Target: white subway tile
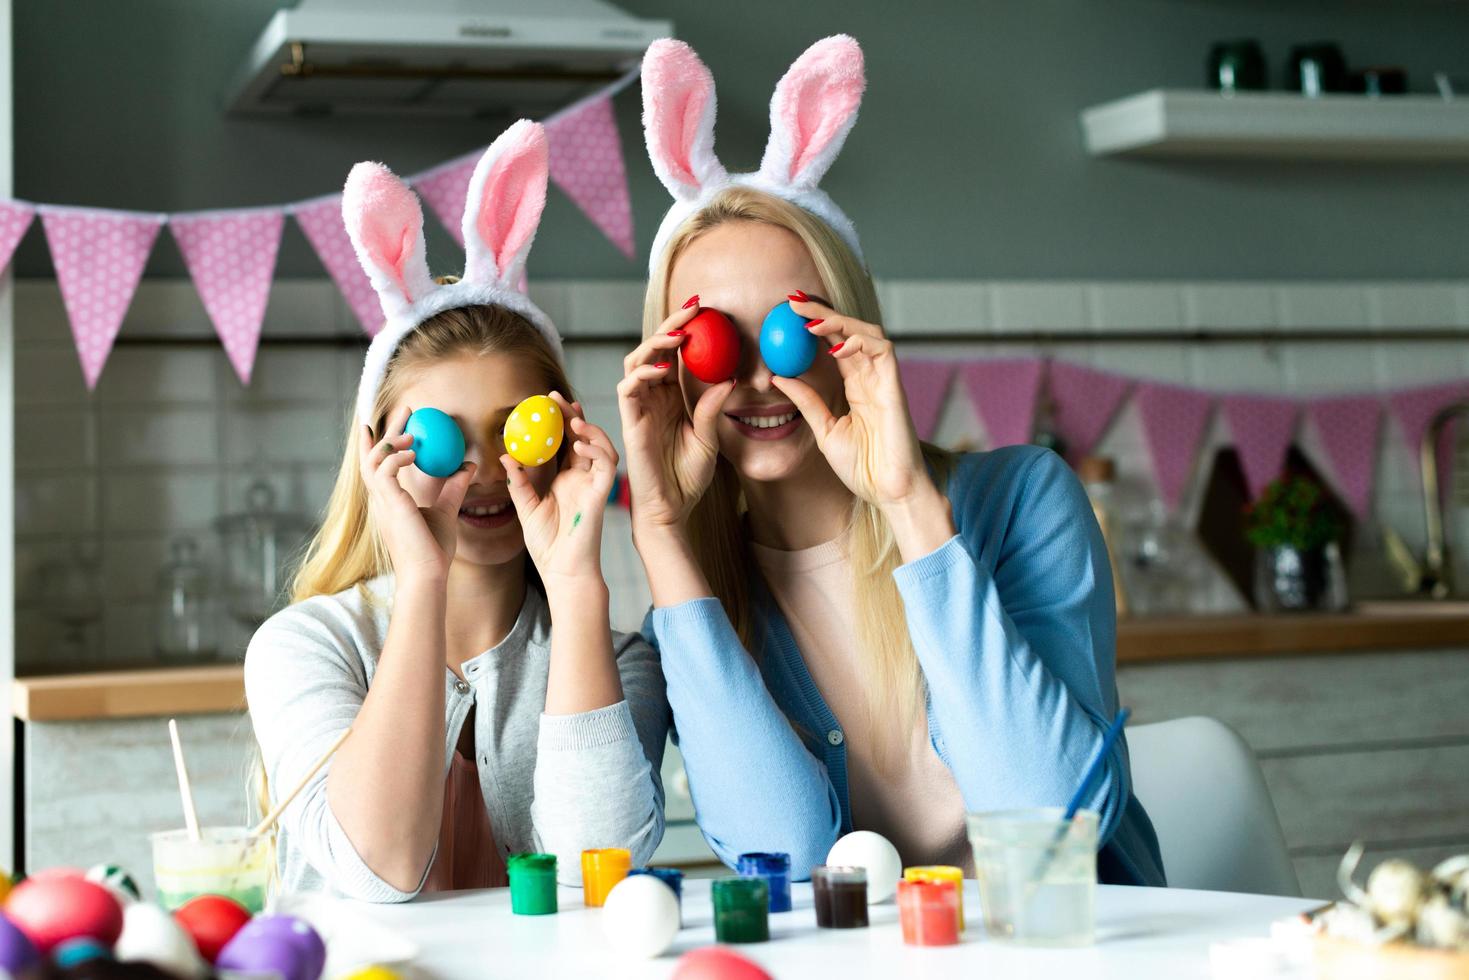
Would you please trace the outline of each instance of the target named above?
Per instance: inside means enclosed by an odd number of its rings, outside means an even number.
[[[1286,385],[1292,393],[1304,395],[1350,392],[1355,393],[1376,388],[1376,377],[1371,342],[1350,341],[1294,342],[1284,340],[1278,347],[1284,367]]]
[[[1185,318],[1182,291],[1177,284],[1162,282],[1143,282],[1109,283],[1091,283],[1087,288],[1093,328],[1100,330],[1176,330],[1182,326]]]
[[[615,399],[616,387],[623,377],[623,359],[630,351],[622,344],[575,344],[567,347],[567,365],[570,378],[580,401]]]
[[[1423,281],[1403,283],[1378,283],[1369,285],[1366,289],[1370,322],[1373,326],[1385,328],[1390,337],[1393,328],[1454,329],[1461,326],[1459,303],[1460,285],[1452,282]]]
[[[565,332],[570,314],[570,294],[576,287],[575,281],[551,280],[530,280],[528,284],[528,292],[531,299],[552,321],[561,331]]]
[[[1373,346],[1381,387],[1392,388],[1454,380],[1463,377],[1463,357],[1465,345],[1461,342],[1450,341],[1384,342]]]
[[[1222,282],[1218,283],[1193,283],[1182,287],[1185,325],[1191,328],[1229,330],[1258,330],[1275,328],[1278,322],[1274,299],[1269,285],[1257,282]]]
[[[237,410],[228,416],[225,425],[226,450],[225,457],[232,465],[281,462],[329,464],[337,459],[345,436],[341,414],[336,408],[298,406]]]
[[[96,458],[92,413],[85,411],[27,407],[16,410],[14,455],[16,469],[22,471],[46,468],[69,467],[79,468],[91,466]]]
[[[113,602],[107,604],[104,624],[106,661],[114,665],[135,664],[153,659],[156,655],[157,626],[154,606],[148,602]]]
[[[17,536],[41,534],[70,534],[90,532],[97,527],[97,484],[93,475],[83,468],[68,474],[18,474],[16,478],[15,525]]]
[[[307,279],[277,279],[272,284],[270,298],[262,328],[262,336],[268,337],[356,335],[362,331],[354,322],[349,329],[343,321],[343,314],[350,316],[333,282],[328,277]]]
[[[219,462],[218,415],[210,408],[173,407],[160,410],[116,410],[103,413],[101,420],[101,458],[104,465],[123,464],[171,465],[208,464]]]
[[[887,284],[884,311],[886,330],[891,335],[949,333],[982,333],[991,329],[989,288],[976,282],[932,280],[928,281],[892,281]]]
[[[1099,368],[1142,379],[1178,383],[1187,382],[1191,369],[1188,346],[1181,343],[1097,344],[1094,355],[1094,365]]]
[[[222,350],[172,347],[134,347],[114,349],[96,390],[99,400],[106,405],[175,403],[202,404],[215,402],[216,363],[227,360]]]
[[[1089,321],[1085,288],[1077,283],[1009,281],[994,283],[990,289],[992,308],[991,321],[996,331],[1032,329],[1081,332],[1088,329]]]
[[[29,279],[16,281],[14,291],[14,329],[17,342],[22,345],[38,344],[74,349],[68,320],[57,282],[53,279]]]
[[[1281,328],[1297,330],[1337,330],[1363,328],[1370,325],[1367,291],[1362,285],[1350,282],[1337,283],[1289,283],[1276,287],[1276,296],[1279,307]]]
[[[120,337],[140,335],[190,337],[213,336],[215,331],[191,280],[184,278],[166,280],[158,279],[142,281],[134,295],[119,333]]]
[[[18,344],[15,351],[15,367],[14,380],[16,403],[19,408],[35,405],[64,405],[81,408],[91,404],[92,396],[88,393],[75,350],[66,348]]]
[[[105,528],[110,532],[208,530],[219,513],[219,477],[212,473],[165,472],[114,474],[107,478],[104,503]]]
[[[1270,346],[1254,344],[1199,345],[1191,350],[1193,361],[1193,382],[1200,387],[1219,392],[1241,391],[1265,393],[1281,393],[1284,389],[1284,370],[1279,350]]]
[[[567,323],[558,325],[567,337],[583,337],[603,335],[641,335],[642,309],[645,284],[639,280],[587,280],[576,283],[569,291]]]
[[[150,600],[158,593],[160,573],[175,560],[174,545],[187,537],[194,542],[197,557],[206,569],[211,590],[217,594],[221,587],[219,538],[212,530],[163,534],[136,534],[116,533],[109,535],[105,543],[102,564],[105,596],[109,600]]]
[[[269,402],[304,402],[346,406],[347,395],[342,388],[341,353],[332,347],[264,347],[258,352],[250,386],[242,386],[232,368],[225,362],[220,377],[220,389],[227,403],[249,405]],[[361,353],[354,352],[350,359],[360,371]]]

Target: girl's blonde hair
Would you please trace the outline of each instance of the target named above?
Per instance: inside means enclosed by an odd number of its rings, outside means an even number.
[[[874,733],[888,733],[873,747],[880,767],[890,768],[906,748],[925,695],[923,679],[907,629],[905,610],[892,573],[901,562],[892,530],[876,507],[854,496],[852,507],[850,550],[856,630],[865,677],[866,707]],[[711,229],[732,221],[760,222],[795,233],[811,255],[834,310],[872,324],[882,322],[872,278],[852,251],[823,220],[782,199],[745,186],[725,189],[678,227],[654,267],[645,298],[642,336],[652,336],[666,317],[669,304],[668,286],[672,268],[688,244]],[[740,526],[746,506],[734,466],[721,456],[710,486],[693,508],[688,521],[690,541],[698,563],[745,646],[758,657],[750,582],[758,573]],[[923,454],[941,486],[950,466],[951,454],[923,443]],[[843,395],[832,409],[839,415],[847,409]]]

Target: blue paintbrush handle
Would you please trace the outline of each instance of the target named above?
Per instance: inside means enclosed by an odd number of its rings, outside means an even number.
[[[1080,784],[1067,805],[1064,820],[1069,821],[1073,818],[1093,789],[1104,768],[1106,759],[1110,754],[1130,714],[1130,709],[1124,707],[1120,710],[1104,735],[1101,745],[1085,774]]]

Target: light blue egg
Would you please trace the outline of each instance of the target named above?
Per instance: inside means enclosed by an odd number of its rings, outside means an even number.
[[[759,341],[761,356],[773,374],[786,377],[795,377],[809,370],[818,352],[819,340],[806,329],[807,319],[796,313],[787,302],[782,302],[767,314],[762,324]]]
[[[65,969],[88,961],[111,958],[111,950],[101,942],[91,937],[82,936],[64,941],[55,947],[52,952],[52,960],[58,968]]]
[[[436,408],[419,408],[411,414],[404,430],[413,437],[414,463],[421,471],[432,477],[443,478],[451,475],[464,463],[465,443],[462,432],[450,416]]]

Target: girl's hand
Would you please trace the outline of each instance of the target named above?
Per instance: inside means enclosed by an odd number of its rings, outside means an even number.
[[[452,475],[437,482],[437,495],[430,505],[421,507],[398,481],[398,472],[415,459],[412,436],[403,432],[412,409],[403,406],[388,417],[385,438],[375,443],[369,426],[360,426],[359,469],[367,489],[373,521],[384,541],[396,576],[401,581],[415,579],[444,582],[457,547],[457,526],[459,510],[475,472],[474,463],[466,463]]]
[[[854,494],[882,509],[904,506],[937,490],[927,472],[902,385],[893,346],[880,327],[840,315],[820,303],[791,301],[791,308],[801,316],[820,321],[807,328],[828,344],[842,378],[849,412],[836,418],[822,399],[804,380],[774,376],[772,384],[791,399],[814,433],[818,447],[842,481]]]
[[[680,527],[711,482],[718,457],[717,422],[720,410],[735,385],[732,380],[709,387],[700,397],[690,418],[685,406],[674,361],[685,337],[680,329],[700,311],[696,303],[670,315],[655,333],[624,359],[625,378],[618,384],[618,397],[635,527],[662,529]]]
[[[507,453],[499,457],[507,473],[511,499],[520,518],[526,548],[543,579],[596,577],[601,582],[600,558],[603,517],[617,469],[618,455],[605,431],[585,420],[580,403],[570,403],[557,391],[549,395],[559,405],[569,428],[570,458],[553,479],[545,495],[538,494],[523,466]]]

